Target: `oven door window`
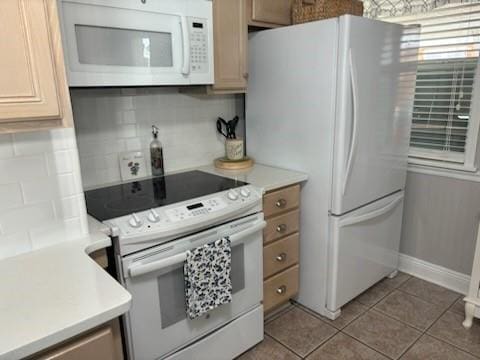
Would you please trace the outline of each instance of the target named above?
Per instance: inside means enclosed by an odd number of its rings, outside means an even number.
[[[144,31],[120,28],[83,25],[76,24],[75,29],[78,57],[79,64],[118,66],[143,67],[173,67],[172,41],[172,34],[167,32]]]
[[[164,329],[178,322],[186,319],[184,277],[183,266],[174,269],[170,272],[163,274],[157,278],[158,284],[159,297],[161,320],[161,327]],[[239,291],[245,289],[244,249],[244,245],[241,244],[236,246],[232,247],[231,273],[232,289],[233,295]]]

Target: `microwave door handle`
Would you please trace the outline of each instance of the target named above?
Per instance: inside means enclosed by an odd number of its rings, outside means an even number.
[[[185,16],[181,16],[181,23],[180,21],[182,35],[183,51],[183,58],[182,71],[181,69],[182,74],[186,76],[190,74],[190,39],[189,35],[187,18]]]
[[[155,271],[186,261],[186,252],[183,252],[164,259],[145,264],[133,265],[128,267],[128,272],[131,277],[139,276]],[[261,230],[266,226],[266,222],[263,220],[242,231],[237,233],[230,236],[229,237],[231,244],[232,244],[240,240]]]

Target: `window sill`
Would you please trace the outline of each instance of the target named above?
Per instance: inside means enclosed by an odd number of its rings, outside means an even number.
[[[473,167],[468,167],[463,165],[457,164],[450,164],[440,163],[433,161],[414,159],[409,158],[408,171],[410,172],[429,175],[451,178],[456,179],[469,181],[480,182],[480,172],[477,168]]]

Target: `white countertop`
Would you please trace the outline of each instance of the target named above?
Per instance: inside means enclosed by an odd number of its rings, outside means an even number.
[[[199,170],[226,177],[246,182],[258,187],[262,188],[264,192],[274,190],[279,188],[306,181],[308,179],[308,175],[301,172],[278,168],[260,164],[256,164],[252,167],[244,170],[227,170],[217,169],[213,164],[196,168]]]
[[[86,254],[111,245],[110,238],[105,234],[98,232],[82,239],[62,243],[0,261],[0,325],[0,359],[19,359],[38,352],[117,317],[128,311],[131,301],[131,295],[103,269]]]

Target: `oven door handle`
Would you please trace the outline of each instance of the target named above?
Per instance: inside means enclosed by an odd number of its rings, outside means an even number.
[[[136,277],[171,266],[185,261],[187,256],[187,252],[183,252],[178,254],[156,261],[150,263],[142,264],[132,265],[128,267],[128,272],[131,277]],[[261,230],[266,226],[266,222],[263,220],[241,231],[230,236],[229,237],[231,244],[233,244],[244,238],[253,234]]]

